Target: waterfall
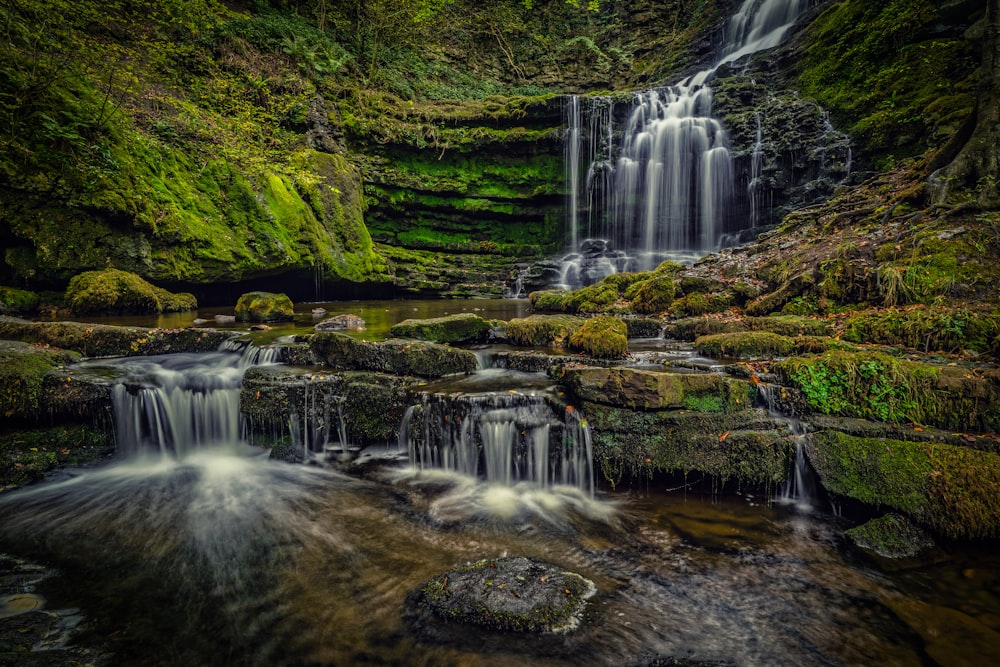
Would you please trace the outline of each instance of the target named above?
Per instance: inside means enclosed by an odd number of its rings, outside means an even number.
[[[455,472],[502,486],[526,482],[544,490],[559,485],[574,487],[593,496],[594,490],[590,433],[585,420],[569,409],[564,420],[558,419],[543,397],[520,393],[488,393],[425,397],[422,403],[407,410],[400,428],[400,447],[408,449],[411,466],[422,470],[433,469]]]
[[[238,443],[243,439],[239,408],[239,397],[243,375],[249,366],[276,363],[276,349],[245,346],[239,354],[230,343],[222,351],[211,353],[188,353],[123,359],[115,361],[115,370],[121,374],[111,389],[117,441],[120,451],[126,456],[154,454],[181,457],[193,451],[207,446]],[[106,366],[107,360],[86,363]]]
[[[607,103],[592,103],[589,135],[584,138],[581,99],[571,95],[567,102],[568,131],[566,137],[569,254],[563,259],[562,283],[567,287],[578,287],[620,270],[651,269],[664,259],[691,259],[717,249],[726,237],[726,226],[744,227],[755,222],[735,220],[733,162],[727,133],[721,122],[712,116],[712,91],[708,83],[719,66],[780,44],[792,25],[809,4],[808,0],[746,0],[727,24],[725,45],[720,59],[711,67],[676,85],[636,93],[619,132],[613,127],[615,114]],[[589,146],[586,188],[580,192],[581,158],[585,141]],[[600,237],[602,246],[589,239],[581,246],[581,209],[588,211],[586,235]]]

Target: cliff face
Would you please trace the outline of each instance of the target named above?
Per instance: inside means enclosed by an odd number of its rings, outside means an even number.
[[[563,2],[499,2],[489,10],[458,0],[426,20],[415,15],[399,26],[349,14],[347,7],[320,28],[307,3],[257,3],[253,11],[235,11],[210,0],[182,3],[164,0],[140,16],[125,1],[64,7],[60,0],[11,3],[1,10],[8,33],[0,55],[0,123],[4,130],[0,177],[0,283],[58,290],[77,272],[110,266],[132,271],[160,284],[210,295],[217,285],[285,280],[296,298],[381,293],[499,295],[522,266],[558,251],[564,236],[563,100],[558,94],[633,90],[674,81],[718,50],[723,23],[737,2],[603,2],[595,13]],[[768,203],[759,224],[775,224],[785,211],[820,201],[860,169],[883,168],[950,137],[972,108],[976,45],[968,39],[981,12],[974,2],[898,2],[879,9],[853,1],[816,4],[786,51],[759,55],[745,67],[718,72],[715,105],[729,132],[736,161],[737,187]],[[856,49],[843,41],[860,30],[867,36]],[[847,130],[855,137],[853,153],[847,154]]]

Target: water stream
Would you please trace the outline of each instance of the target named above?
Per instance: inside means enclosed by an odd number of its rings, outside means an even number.
[[[190,395],[178,410],[125,410],[119,434],[123,457],[114,463],[0,496],[0,550],[55,565],[61,573],[38,584],[33,594],[42,609],[69,610],[85,619],[77,643],[96,643],[119,664],[641,665],[668,658],[740,665],[869,664],[985,664],[1000,635],[1000,558],[996,550],[953,545],[937,565],[895,573],[880,571],[843,547],[840,519],[818,511],[805,513],[750,496],[732,499],[657,492],[655,485],[629,492],[587,487],[588,470],[573,472],[548,446],[544,431],[580,440],[579,424],[538,403],[535,388],[504,399],[477,389],[476,383],[543,384],[540,375],[490,369],[461,380],[474,395],[451,414],[442,406],[419,426],[435,432],[438,452],[420,452],[427,442],[404,440],[416,465],[388,466],[359,480],[326,467],[278,463],[242,442],[233,403],[222,399],[217,384],[239,376],[240,354],[221,353],[100,362],[117,368],[136,391],[126,402],[170,386]],[[505,554],[538,556],[591,578],[599,588],[577,632],[529,637],[465,627],[427,626],[407,611],[407,597],[419,584],[464,561]],[[497,455],[489,471],[460,461],[463,438],[489,441],[511,452],[508,461]],[[162,423],[162,441],[148,425]],[[431,459],[452,456],[454,465]]]

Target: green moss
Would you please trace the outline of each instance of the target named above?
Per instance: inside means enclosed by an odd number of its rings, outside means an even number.
[[[155,313],[193,310],[197,308],[197,303],[193,295],[185,293],[175,294],[151,284],[135,274],[115,269],[106,269],[101,271],[91,271],[80,274],[71,279],[65,295],[65,300],[70,309],[79,314],[130,313]]]
[[[290,298],[283,293],[251,292],[241,295],[235,307],[235,317],[241,321],[264,322],[280,320],[291,320],[294,313],[294,306]]]
[[[694,318],[683,318],[672,322],[668,322],[664,330],[664,337],[692,341],[701,336],[746,331],[748,327],[742,321],[724,320],[713,317],[698,317]]]
[[[993,341],[1000,332],[1000,312],[938,306],[921,306],[867,311],[844,320],[843,337],[847,341],[909,347],[929,351],[956,352],[962,350],[989,352]]]
[[[648,314],[662,313],[669,309],[675,296],[675,283],[672,275],[666,275],[651,278],[634,283],[626,290],[625,297],[631,300],[631,307],[634,312]]]
[[[618,359],[628,357],[627,327],[624,321],[613,317],[599,315],[585,321],[582,326],[571,334],[569,340],[570,348],[580,351],[589,356],[601,359]]]
[[[896,0],[875,4],[861,0],[834,3],[808,27],[804,39],[808,46],[798,64],[800,86],[804,93],[817,99],[858,136],[868,151],[879,156],[904,156],[919,153],[927,147],[940,144],[953,134],[973,108],[975,55],[971,44],[960,37],[933,33],[933,26],[941,20],[937,5],[929,0]]]
[[[472,352],[434,343],[398,341],[393,340],[376,343],[356,340],[344,334],[336,333],[316,333],[309,340],[310,350],[329,367],[342,369],[374,371],[394,374],[436,378],[449,374],[473,372],[478,366],[478,360]]]
[[[924,550],[933,547],[934,543],[927,534],[904,516],[892,512],[845,531],[845,535],[859,547],[885,558],[912,558]]]
[[[232,336],[230,332],[201,329],[155,329],[140,327],[125,327],[67,322],[25,322],[0,320],[0,339],[18,340],[71,350],[90,357],[165,354],[175,352],[201,352],[218,350],[220,344]]]
[[[700,354],[715,358],[764,358],[776,356],[788,356],[795,348],[793,340],[787,337],[772,333],[756,331],[758,332],[726,333],[699,337],[695,342],[695,347]]]
[[[813,444],[808,450],[810,460],[828,491],[872,505],[890,507],[906,514],[940,534],[953,538],[1000,538],[1000,456],[963,447],[934,443],[918,443],[876,438],[859,438],[832,431],[824,431],[813,435]]]
[[[0,314],[30,314],[37,310],[39,302],[39,297],[36,293],[26,290],[8,287],[0,286]]]
[[[59,466],[83,466],[111,455],[114,450],[114,437],[110,429],[74,425],[0,432],[0,493],[39,480],[48,472]]]
[[[470,313],[461,313],[443,317],[418,320],[409,319],[391,327],[390,336],[401,338],[410,338],[441,343],[472,342],[484,339],[491,328],[489,323],[477,315]]]
[[[935,390],[939,369],[923,364],[901,360],[880,352],[865,351],[857,352],[833,351],[814,357],[799,357],[776,363],[773,368],[803,392],[809,407],[824,414],[860,417],[888,422],[930,422],[936,419],[940,409],[940,402]]]
[[[783,315],[764,317],[752,317],[746,318],[746,322],[752,330],[765,331],[786,336],[796,336],[800,335],[813,336],[832,336],[835,330],[834,323],[830,321],[794,315]]]
[[[4,389],[0,397],[0,416],[12,420],[33,420],[39,418],[41,405],[44,377],[53,368],[80,360],[77,354],[60,350],[52,350],[27,343],[5,340],[0,340],[0,384]]]
[[[565,345],[572,334],[584,324],[584,319],[567,315],[532,315],[526,318],[515,318],[508,321],[504,329],[506,335],[513,344],[523,346],[546,346],[561,347]]]

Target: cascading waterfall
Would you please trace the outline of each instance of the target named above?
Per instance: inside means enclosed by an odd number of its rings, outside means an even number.
[[[625,119],[617,149],[613,151],[613,115],[607,103],[590,105],[599,112],[591,115],[590,136],[584,137],[580,98],[571,95],[567,103],[567,184],[570,200],[567,223],[570,252],[565,258],[561,281],[567,287],[578,287],[620,270],[650,269],[664,259],[691,258],[717,249],[726,237],[726,226],[744,227],[747,221],[735,221],[733,162],[725,127],[712,116],[712,91],[708,83],[719,66],[780,44],[793,23],[809,5],[808,0],[746,0],[727,24],[725,48],[719,62],[677,85],[637,93]],[[582,209],[588,210],[587,232],[607,241],[580,246]],[[589,163],[580,165],[585,140],[589,145]],[[585,168],[587,175],[585,192],[580,192],[580,174]],[[627,255],[604,261],[610,250]]]
[[[237,443],[243,439],[239,408],[239,395],[243,375],[250,366],[277,363],[277,348],[262,348],[227,342],[219,352],[129,358],[115,362],[115,368],[123,375],[111,388],[119,449],[126,456],[155,454],[180,457],[206,446]],[[104,365],[106,361],[98,361],[94,365]]]
[[[573,486],[593,497],[594,489],[590,433],[585,421],[576,412],[568,411],[565,421],[559,421],[543,397],[520,393],[488,393],[456,396],[429,396],[421,404],[408,409],[400,430],[400,447],[408,449],[411,465],[422,470],[446,470],[507,487],[524,481],[544,490],[556,486]]]

